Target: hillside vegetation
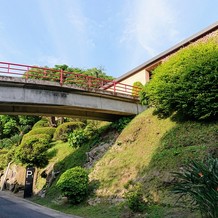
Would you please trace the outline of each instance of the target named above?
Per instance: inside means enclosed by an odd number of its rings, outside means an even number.
[[[59,202],[61,193],[57,186],[55,181],[46,194],[45,198],[35,198],[36,202],[70,213],[80,215],[84,217],[102,217],[102,210],[109,217],[122,217],[126,210],[124,206],[114,206],[114,202],[120,202],[131,187],[138,183],[142,184],[143,196],[149,201],[150,207],[145,212],[150,214],[150,217],[166,217],[181,214],[180,218],[187,215],[195,217],[197,212],[190,212],[187,208],[189,207],[188,202],[182,210],[180,204],[175,205],[178,197],[169,190],[175,179],[170,172],[178,172],[191,160],[201,160],[211,154],[217,156],[218,150],[218,126],[217,122],[212,122],[208,123],[195,121],[175,122],[170,118],[160,119],[157,115],[153,115],[153,109],[148,109],[133,119],[120,134],[112,146],[94,166],[91,170],[89,175],[91,184],[95,191],[89,198],[89,202],[94,202],[94,206],[86,204],[82,204],[78,206],[63,205],[59,206]],[[87,162],[86,153],[98,144],[108,141],[108,138],[112,132],[107,130],[108,137],[100,137],[97,143],[92,141],[79,148],[70,148],[68,143],[55,142],[53,147],[48,151],[56,153],[50,161],[50,163],[55,160],[57,169],[64,171],[76,166],[83,166]],[[110,209],[106,209],[105,205],[110,205]],[[134,214],[130,213],[129,217],[134,217]]]
[[[166,188],[170,186],[173,182],[172,171],[177,172],[191,160],[202,160],[209,154],[218,154],[218,126],[217,122],[206,123],[189,121],[176,123],[169,118],[165,119],[160,119],[156,116],[152,114],[153,109],[149,109],[138,116],[125,128],[118,138],[115,144],[99,162],[95,166],[90,175],[91,180],[96,180],[100,183],[98,190],[96,191],[97,195],[105,197],[114,196],[122,196],[128,184],[132,184],[135,182],[142,182],[145,196],[157,203],[171,204],[175,203],[176,199]]]
[[[160,144],[160,140],[164,135],[164,134],[175,126],[175,123],[170,121],[170,119],[165,119],[159,120],[157,116],[153,116],[152,113],[153,110],[149,109],[138,116],[134,119],[132,121],[122,132],[118,138],[115,144],[99,162],[95,166],[93,170],[90,175],[90,179],[99,181],[100,185],[99,189],[97,191],[98,195],[103,196],[107,196],[116,195],[121,196],[124,190],[124,186],[129,180],[136,179],[144,168],[149,165],[153,155]]]

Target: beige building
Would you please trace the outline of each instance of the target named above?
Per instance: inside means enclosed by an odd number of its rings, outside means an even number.
[[[134,82],[139,81],[144,85],[145,84],[149,81],[151,75],[151,71],[154,70],[154,69],[171,55],[175,53],[182,48],[183,48],[191,44],[200,40],[204,40],[206,38],[211,37],[215,35],[218,35],[218,22],[217,22],[199,32],[192,36],[177,44],[171,48],[158,55],[151,59],[145,62],[144,63],[128,72],[115,80],[117,88],[118,87],[122,87],[123,89],[124,84],[126,84],[132,86]],[[113,91],[114,87],[114,84],[112,84],[106,89]],[[127,86],[127,90],[130,92],[131,87]],[[116,88],[117,92],[120,90]],[[119,92],[123,93],[123,90]]]

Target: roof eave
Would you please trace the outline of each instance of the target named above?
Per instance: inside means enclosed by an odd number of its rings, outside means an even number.
[[[119,77],[114,81],[120,81],[125,79],[131,76],[135,73],[143,69],[148,67],[153,64],[163,59],[168,56],[177,51],[181,48],[186,46],[191,43],[196,41],[206,35],[218,29],[218,21],[213,24],[195,34],[188,38],[184,40],[167,50],[154,57],[147,61],[143,63],[137,67],[126,73],[120,77]]]

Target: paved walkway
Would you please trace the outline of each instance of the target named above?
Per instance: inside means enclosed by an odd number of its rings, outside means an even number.
[[[52,218],[50,217],[57,218],[81,218],[81,217],[69,215],[54,210],[34,203],[29,201],[25,199],[19,198],[10,194],[10,193],[0,191],[0,218]]]

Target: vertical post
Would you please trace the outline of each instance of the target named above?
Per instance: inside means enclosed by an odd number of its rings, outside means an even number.
[[[101,87],[100,88],[104,86],[104,80],[101,80]]]
[[[116,91],[116,82],[115,81],[113,82],[114,88],[114,94]]]
[[[8,64],[8,72],[6,73],[10,74],[10,64]]]
[[[27,69],[25,76],[25,79],[28,80],[29,68],[28,66]]]
[[[44,78],[46,78],[46,74],[47,74],[46,70],[44,68],[43,77]]]
[[[62,87],[63,83],[63,70],[61,68],[60,75],[60,84]]]
[[[91,88],[92,84],[91,79],[92,78],[88,77],[88,88]]]
[[[24,191],[24,198],[29,197],[31,197],[33,192],[33,184],[34,176],[35,168],[31,167],[27,167],[26,170],[25,186]]]

